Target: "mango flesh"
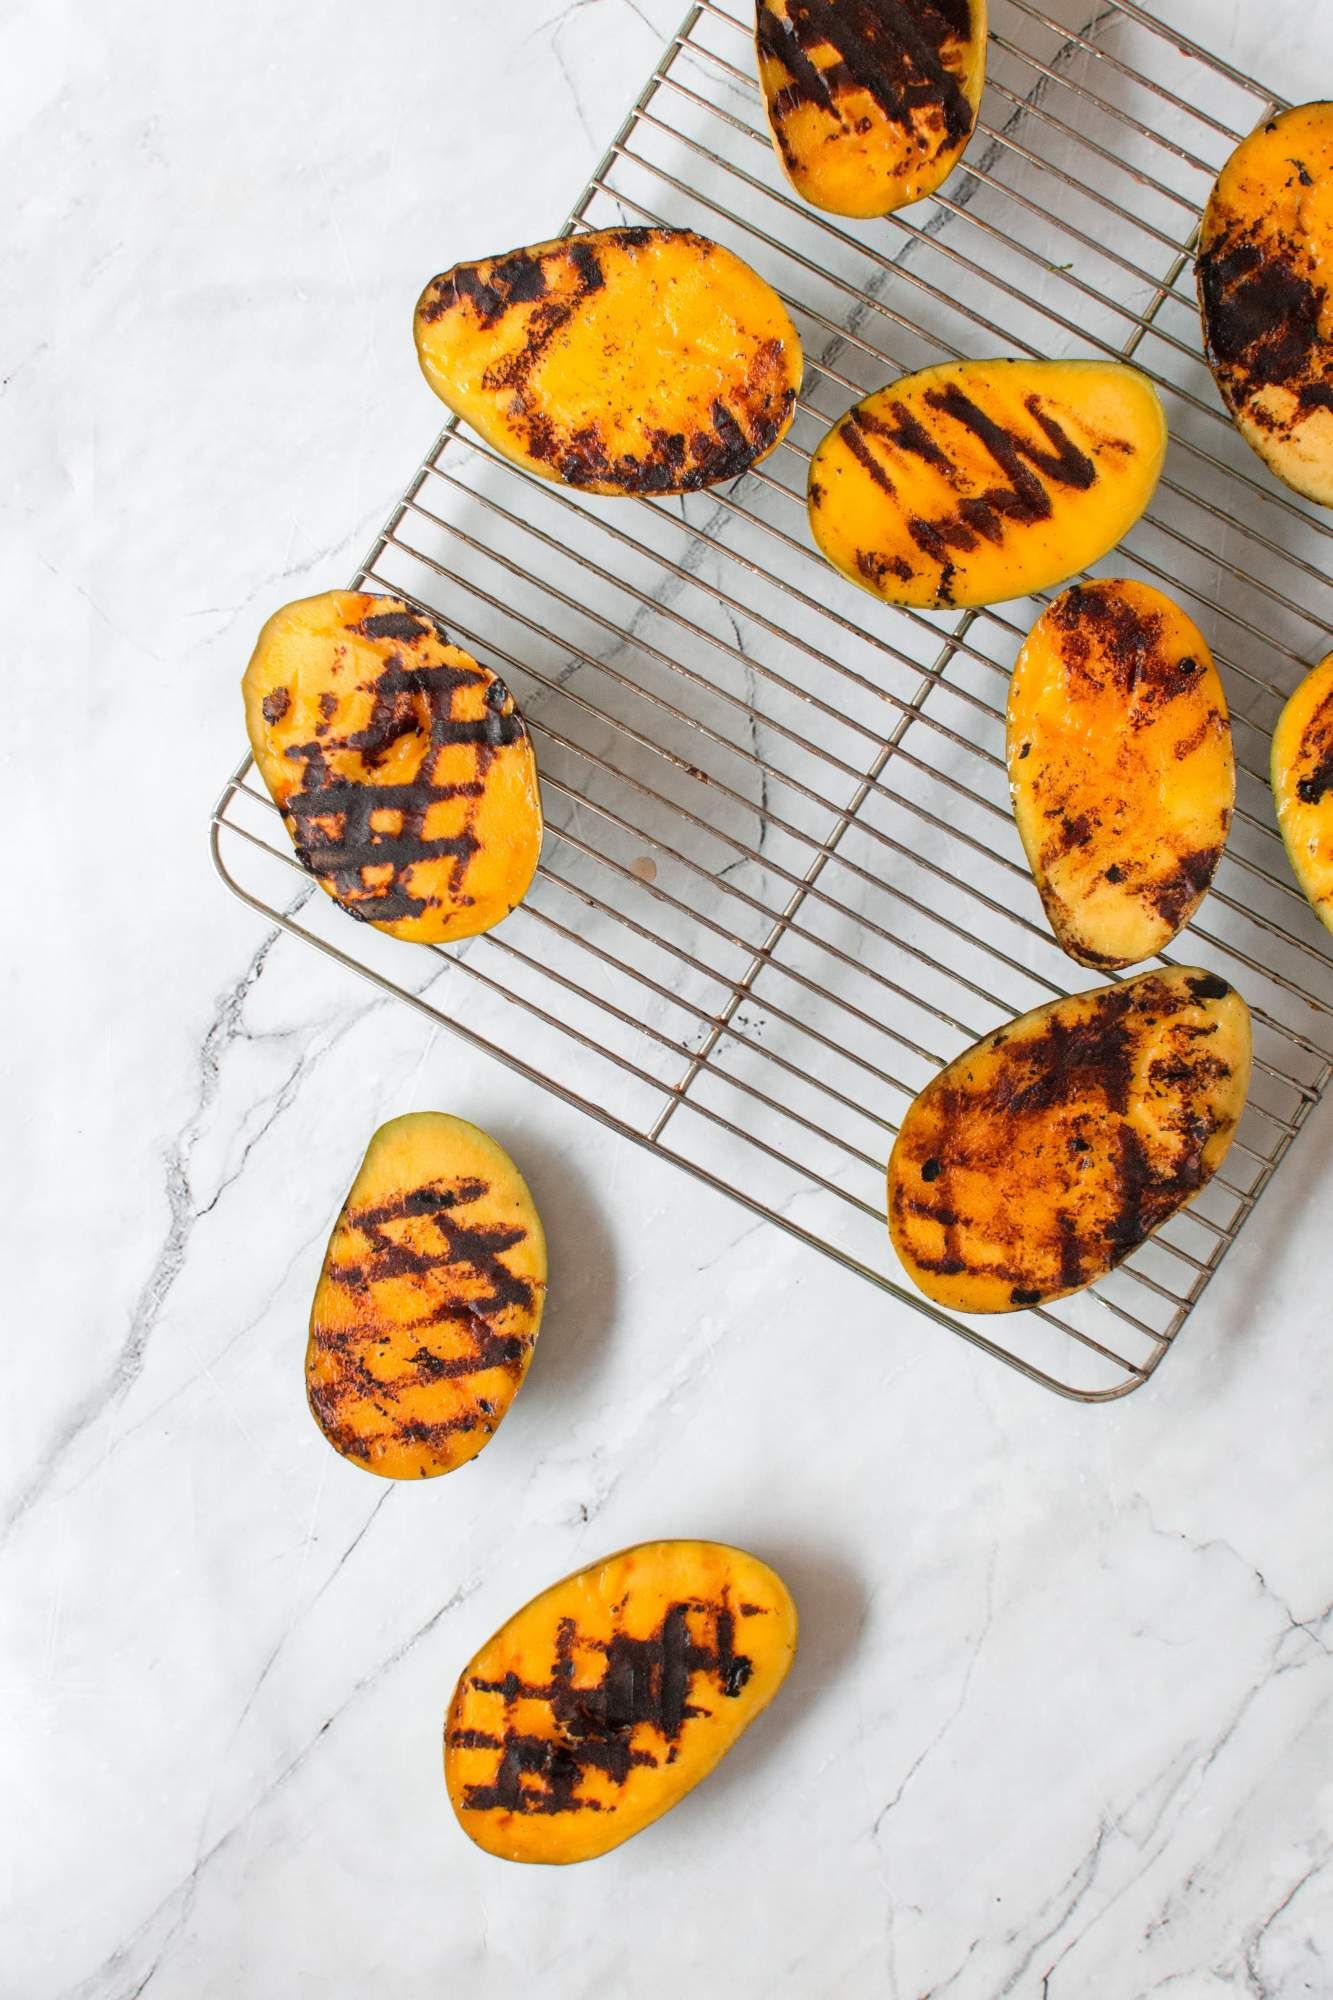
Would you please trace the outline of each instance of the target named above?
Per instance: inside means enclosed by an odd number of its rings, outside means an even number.
[[[1271,119],[1241,143],[1219,174],[1205,212],[1196,270],[1206,352],[1221,394],[1242,435],[1280,480],[1323,506],[1333,505],[1333,103],[1317,102],[1294,108]]]
[[[1211,881],[1227,839],[1235,795],[1235,769],[1226,699],[1206,642],[1192,620],[1164,594],[1139,581],[1113,580],[1076,585],[1061,595],[1038,619],[1019,654],[1010,686],[1007,723],[1008,768],[1017,827],[1052,929],[1066,953],[1087,966],[1123,967],[1157,954],[1191,918]]]
[[[590,1859],[616,1847],[666,1812],[710,1772],[775,1694],[795,1657],[798,1618],[790,1595],[773,1570],[741,1550],[710,1542],[674,1540],[637,1545],[564,1579],[528,1603],[479,1651],[461,1675],[445,1721],[445,1772],[449,1798],[466,1833],[487,1852],[514,1861],[561,1864]]]
[[[1283,709],[1273,738],[1271,772],[1279,826],[1296,879],[1322,922],[1333,930],[1333,652],[1305,677]]]
[[[1223,1160],[1245,1105],[1251,1061],[1250,1015],[1241,997],[1218,975],[1192,968],[1172,968],[1050,1003],[978,1042],[944,1069],[913,1102],[888,1163],[888,1211],[891,1240],[904,1269],[925,1296],[960,1313],[994,1313],[1041,1305],[1081,1289],[1110,1271],[1205,1185]]]
[[[782,165],[798,193],[815,207],[862,219],[887,214],[934,192],[955,165],[973,133],[985,76],[987,0],[758,0],[756,33],[759,73],[771,131]]]
[[[534,474],[594,493],[619,495],[684,493],[735,478],[776,448],[791,424],[803,366],[799,337],[776,292],[741,259],[695,232],[662,228],[623,228],[593,232],[454,267],[428,284],[416,308],[415,333],[420,366],[435,393],[497,451]]]
[[[528,891],[541,850],[542,818],[535,760],[526,725],[504,683],[458,647],[425,615],[396,598],[337,591],[288,604],[265,623],[243,681],[248,733],[257,768],[281,811],[301,864],[350,915],[396,937],[424,942],[455,940],[489,929],[512,911]]]
[[[313,1304],[306,1361],[307,1394],[312,1414],[332,1446],[351,1461],[386,1478],[417,1479],[445,1474],[478,1455],[504,1418],[527,1372],[540,1327],[547,1283],[546,1244],[536,1206],[517,1168],[498,1144],[476,1126],[444,1113],[424,1112],[397,1117],[375,1132],[331,1237]]]
[[[1092,564],[1123,538],[1149,502],[1163,463],[1168,435],[1162,406],[1146,376],[1122,363],[998,360],[942,364],[908,376],[867,398],[832,426],[810,464],[808,499],[811,530],[820,549],[842,574],[888,602],[928,609],[983,605],[1044,590]]]

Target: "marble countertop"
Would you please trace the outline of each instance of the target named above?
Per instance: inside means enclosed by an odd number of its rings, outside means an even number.
[[[542,237],[559,221],[679,13],[679,0],[460,0],[197,9],[150,0],[85,16],[18,0],[0,31],[8,215],[0,387],[11,714],[4,763],[43,864],[8,871],[5,1208],[11,1234],[2,1496],[0,2000],[274,2000],[285,1995],[658,1996],[1279,2000],[1333,1994],[1333,1344],[1328,1337],[1333,1107],[1326,1104],[1160,1375],[1125,1403],[1082,1409],[1043,1393],[259,923],[211,875],[203,822],[241,735],[236,683],[259,621],[281,600],[346,579],[435,422],[403,337],[403,303],[450,257]],[[442,1711],[462,1663],[503,1617],[551,1579],[628,1542],[675,1532],[741,1542],[779,1567],[800,1603],[803,1645],[784,1695],[704,1789],[644,1837],[585,1870],[509,1869],[471,1848],[451,1817],[438,1768]],[[424,1487],[381,1486],[328,1451],[303,1408],[304,1325],[325,1236],[371,1128],[391,1113],[425,1105],[478,1118],[520,1155],[556,1246],[558,1282],[531,1378],[495,1445],[465,1474]],[[1329,92],[1333,24],[1296,0],[1158,0],[1161,14],[1297,99]]]

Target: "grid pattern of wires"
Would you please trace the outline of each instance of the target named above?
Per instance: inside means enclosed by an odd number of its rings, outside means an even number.
[[[1125,1394],[1157,1367],[1333,1072],[1333,960],[1284,860],[1266,779],[1268,739],[1281,702],[1327,644],[1332,523],[1275,484],[1233,432],[1202,364],[1192,278],[1193,233],[1216,168],[1278,101],[1123,0],[993,0],[987,91],[972,148],[937,197],[866,226],[814,214],[791,193],[774,158],[753,73],[749,0],[700,0],[669,43],[567,226],[662,222],[693,227],[735,248],[775,284],[797,320],[809,362],[795,426],[779,451],[731,488],[669,501],[597,501],[525,476],[450,423],[411,482],[355,581],[415,601],[511,683],[534,729],[549,831],[531,896],[499,931],[443,951],[396,943],[350,921],[306,882],[248,760],[229,781],[213,818],[214,857],[231,886],[256,908],[610,1126],[671,1159],[1035,1380],[1087,1401]],[[1194,1204],[1088,1294],[995,1321],[964,1320],[928,1305],[897,1272],[884,1225],[884,1162],[906,1105],[941,1064],[1001,1021],[1088,981],[1053,943],[1010,821],[1003,749],[1006,676],[1040,601],[958,615],[888,610],[845,583],[816,556],[804,519],[805,474],[817,439],[850,403],[903,371],[956,355],[1132,356],[1164,393],[1174,442],[1150,512],[1099,573],[1139,575],[1176,595],[1208,633],[1232,706],[1240,785],[1232,841],[1209,898],[1165,962],[1204,964],[1235,980],[1255,1013],[1256,1065],[1250,1108],[1222,1173]]]

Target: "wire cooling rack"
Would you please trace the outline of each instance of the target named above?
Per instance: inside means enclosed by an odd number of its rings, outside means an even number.
[[[593,500],[526,477],[450,423],[413,479],[355,580],[425,606],[514,686],[536,736],[549,832],[530,898],[497,932],[444,951],[399,943],[354,923],[307,883],[248,759],[227,785],[214,817],[213,850],[224,879],[255,908],[620,1133],[639,1141],[1045,1386],[1088,1401],[1126,1394],[1158,1366],[1333,1071],[1333,961],[1284,861],[1265,777],[1269,736],[1282,700],[1328,643],[1333,525],[1274,483],[1232,431],[1201,361],[1191,259],[1199,211],[1224,157],[1280,101],[1125,0],[993,0],[987,93],[971,150],[937,197],[867,226],[819,216],[793,196],[774,161],[753,73],[750,0],[708,0],[688,11],[576,207],[567,228],[668,221],[714,235],[759,268],[787,299],[806,345],[809,372],[789,442],[732,488],[670,501]],[[1100,573],[1142,575],[1183,600],[1211,639],[1232,707],[1240,776],[1233,838],[1211,894],[1169,960],[1218,968],[1246,993],[1256,1020],[1252,1102],[1223,1172],[1198,1201],[1091,1292],[1040,1310],[980,1322],[937,1311],[900,1277],[884,1229],[884,1163],[905,1106],[942,1063],[1009,1016],[1088,983],[1051,940],[1010,819],[1003,754],[1005,680],[1038,601],[943,616],[888,609],[846,584],[817,557],[805,528],[804,487],[811,448],[847,405],[901,372],[957,355],[1131,356],[1163,389],[1174,441],[1153,508]]]

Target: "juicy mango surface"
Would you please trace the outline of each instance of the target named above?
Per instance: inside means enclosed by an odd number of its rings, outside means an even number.
[[[1189,921],[1212,880],[1228,834],[1235,796],[1235,767],[1226,699],[1207,644],[1192,620],[1164,594],[1136,580],[1108,580],[1075,585],[1041,615],[1020,652],[1010,685],[1007,722],[1008,769],[1017,827],[1052,929],[1066,952],[1085,965],[1122,968],[1154,955]]]
[[[974,130],[985,74],[987,0],[774,0],[758,0],[756,37],[760,80],[777,153],[794,187],[812,206],[862,219],[888,213],[930,194],[942,183],[962,153]]]
[[[1305,895],[1324,924],[1333,930],[1333,657],[1332,653],[1304,679],[1285,705],[1272,741],[1271,772],[1278,822],[1294,873]]]
[[[958,1312],[983,1314],[1040,1305],[1083,1288],[1108,1272],[1202,1188],[1221,1164],[1245,1105],[1251,1062],[1250,1021],[1244,1001],[1221,977],[1195,968],[1173,968],[1047,1004],[978,1042],[944,1069],[915,1100],[902,1126],[888,1166],[888,1216],[892,1242],[904,1269],[927,1297]]]
[[[1333,103],[1319,102],[1293,108],[1269,120],[1240,144],[1221,171],[1206,208],[1196,270],[1206,352],[1223,398],[1244,438],[1281,480],[1322,505],[1333,505]]]
[[[281,812],[301,863],[349,914],[397,937],[430,943],[459,939],[493,927],[524,898],[542,847],[542,817],[535,760],[527,727],[504,683],[450,641],[433,621],[401,600],[354,592],[331,592],[287,605],[266,622],[243,680],[247,725],[256,766]]]
[[[505,1624],[465,1667],[447,1712],[444,1766],[449,1797],[464,1829],[481,1848],[509,1860],[560,1864],[589,1859],[616,1847],[666,1812],[708,1774],[775,1694],[795,1657],[798,1618],[791,1597],[774,1570],[741,1550],[711,1542],[673,1540],[637,1545],[566,1578],[535,1598]]]
[[[597,494],[681,494],[735,478],[775,448],[790,427],[803,368],[800,339],[776,292],[739,257],[694,232],[664,228],[622,228],[592,232],[453,267],[427,285],[415,312],[415,336],[421,368],[434,392],[496,450],[533,473]]]
[[[1146,376],[1124,364],[1081,361],[1056,362],[1005,360],[947,363],[907,376],[865,399],[834,425],[813,455],[807,492],[812,533],[822,552],[844,575],[890,603],[930,609],[989,604],[1059,584],[1115,547],[1149,503],[1163,463],[1168,435],[1162,406]]]
[[[476,1126],[446,1114],[423,1111],[394,1119],[375,1132],[332,1235],[313,1302],[306,1362],[307,1395],[312,1413],[328,1441],[347,1459],[386,1478],[416,1479],[445,1474],[477,1455],[502,1421],[526,1375],[540,1327],[547,1284],[547,1249],[537,1208],[518,1170],[500,1146]]]

